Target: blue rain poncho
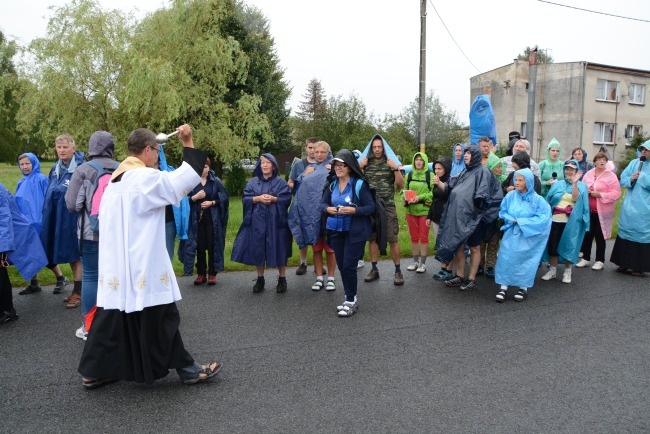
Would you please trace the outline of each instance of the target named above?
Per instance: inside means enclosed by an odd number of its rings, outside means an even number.
[[[41,173],[41,166],[37,157],[31,153],[26,153],[19,156],[18,160],[27,157],[30,161],[32,165],[32,171],[19,180],[16,187],[16,192],[14,196],[17,205],[21,212],[33,223],[36,230],[39,235],[41,231],[43,212],[43,205],[49,182],[47,176]]]
[[[619,216],[618,237],[633,242],[646,244],[650,242],[650,231],[648,228],[647,222],[650,215],[650,162],[646,161],[634,186],[631,185],[631,175],[639,170],[640,163],[640,159],[638,158],[631,161],[621,175],[620,180],[620,185],[628,190],[622,204]]]
[[[588,188],[582,181],[578,181],[579,197],[574,206],[561,237],[558,247],[559,258],[560,262],[568,261],[574,264],[577,263],[580,250],[585,233],[589,231],[590,221],[590,217],[588,193]],[[563,179],[554,183],[551,187],[546,197],[547,202],[551,205],[551,211],[561,200],[564,194],[571,194],[573,186],[569,181]],[[549,256],[546,250],[543,258],[546,262]],[[566,160],[572,162],[578,167],[577,160]]]
[[[481,136],[486,136],[491,139],[492,143],[495,145],[497,144],[496,135],[496,123],[493,110],[491,104],[489,95],[478,95],[472,104],[469,115],[470,119],[470,144],[477,144]]]
[[[465,145],[461,143],[457,143],[452,149],[452,163],[451,170],[449,174],[450,177],[456,176],[460,174],[466,167],[464,160]],[[460,147],[462,152],[460,158],[456,158],[455,152],[457,147]]]
[[[7,253],[9,262],[13,264],[25,280],[29,280],[37,274],[48,262],[40,240],[33,223],[20,211],[14,199],[4,185],[0,183],[0,252]]]
[[[255,176],[248,181],[243,193],[243,216],[242,223],[234,241],[231,256],[231,261],[248,265],[273,267],[286,266],[287,260],[291,255],[291,248],[292,240],[288,225],[288,210],[292,195],[287,183],[278,173],[277,161],[273,155],[267,153],[261,156],[273,162],[273,172],[270,178],[265,179],[262,174],[261,167],[262,158],[259,159],[254,171]],[[268,205],[261,203],[253,203],[253,197],[263,194],[269,194],[277,197],[277,201]],[[313,207],[318,208],[318,201]]]
[[[384,153],[387,159],[392,159],[398,167],[403,168],[402,164],[395,153],[390,146],[380,134],[376,134],[369,142],[362,152],[358,158],[359,163],[363,159],[373,155],[371,147],[374,140],[378,138],[382,140],[384,149]]]
[[[495,268],[495,282],[500,285],[513,286],[529,288],[533,286],[538,266],[546,246],[551,227],[552,218],[550,205],[539,195],[534,190],[534,175],[530,169],[526,168],[515,172],[515,176],[520,175],[524,177],[526,182],[527,192],[523,194],[516,190],[510,191],[503,200],[500,207],[499,216],[505,223],[501,228],[503,235]]]
[[[298,247],[303,248],[310,245],[315,245],[321,236],[321,220],[322,214],[320,208],[313,205],[322,203],[323,192],[330,170],[325,166],[331,163],[332,155],[330,153],[325,161],[314,165],[314,171],[305,177],[302,173],[299,177],[301,186],[296,193],[289,212],[288,220],[289,228]]]

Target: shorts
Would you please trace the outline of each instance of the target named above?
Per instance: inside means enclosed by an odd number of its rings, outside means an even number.
[[[385,210],[387,226],[387,242],[390,243],[398,242],[399,224],[397,214],[396,207],[394,203],[385,205]],[[367,241],[376,241],[376,233],[373,233]]]
[[[483,236],[485,228],[485,225],[481,222],[479,222],[478,226],[470,236],[467,241],[467,246],[471,248],[471,247],[475,247],[480,246]]]
[[[326,253],[334,253],[334,252],[325,241],[325,237],[320,237],[317,243],[314,245],[312,247],[313,252],[320,252],[324,249]]]

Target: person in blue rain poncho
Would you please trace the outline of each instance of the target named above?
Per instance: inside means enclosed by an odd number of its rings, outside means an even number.
[[[18,158],[18,165],[24,177],[18,181],[14,197],[16,204],[22,213],[33,223],[36,230],[37,237],[40,237],[42,224],[44,199],[46,194],[49,182],[48,178],[40,172],[41,167],[40,162],[34,154],[30,153],[23,153]],[[43,289],[39,286],[38,274],[31,277],[29,285],[18,294],[25,295],[39,292]],[[58,266],[52,269],[56,277],[60,277],[60,282],[65,282],[63,275]]]
[[[628,190],[620,210],[618,232],[610,261],[619,266],[617,271],[631,274],[635,276],[643,276],[645,272],[650,271],[650,226],[649,222],[650,212],[650,163],[646,161],[650,154],[650,139],[639,147],[641,153],[640,157],[631,161],[621,175],[620,185]]]
[[[560,260],[564,261],[565,266],[562,283],[571,283],[572,277],[572,265],[577,263],[580,250],[585,233],[589,230],[590,218],[588,191],[586,184],[579,180],[582,175],[576,160],[571,159],[564,162],[564,179],[559,180],[552,185],[546,197],[552,209],[552,224],[545,254],[543,259],[550,262],[549,271],[543,276],[541,280],[550,280],[556,277],[557,267]]]
[[[461,143],[457,143],[452,150],[452,163],[451,170],[449,174],[450,177],[456,176],[460,174],[466,167],[465,160],[464,162],[465,145]]]
[[[21,212],[9,191],[0,182],[0,325],[19,318],[13,306],[12,288],[6,267],[13,263],[25,280],[29,279],[47,264],[47,259],[33,223]]]
[[[534,189],[535,185],[534,176],[530,169],[524,168],[515,172],[515,190],[508,192],[500,206],[499,217],[504,223],[501,228],[503,234],[495,268],[495,282],[500,285],[500,290],[496,296],[496,302],[505,302],[507,294],[508,286],[516,286],[520,288],[514,297],[516,301],[523,301],[527,296],[528,291],[533,285],[536,273],[547,242],[551,227],[551,209],[549,205]]]
[[[254,293],[264,291],[265,280],[264,275],[265,266],[279,268],[279,276],[276,292],[285,292],[287,288],[286,277],[286,268],[287,260],[291,255],[291,235],[288,224],[288,210],[291,200],[291,192],[286,181],[278,175],[277,161],[273,155],[266,153],[261,156],[254,170],[254,177],[249,180],[243,192],[243,216],[242,223],[234,242],[231,257],[231,261],[257,266],[257,280],[253,288]]]

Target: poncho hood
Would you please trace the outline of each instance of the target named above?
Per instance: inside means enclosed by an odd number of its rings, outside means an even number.
[[[464,170],[466,166],[464,159],[464,154],[466,147],[463,143],[456,143],[452,149],[452,154],[451,158],[452,162],[452,167],[451,171],[449,175],[454,176],[458,174]],[[459,146],[461,150],[461,156],[458,160],[455,156],[455,151]]]
[[[427,171],[428,169],[428,163],[429,165],[428,157],[425,153],[421,152],[416,152],[413,157],[412,160],[412,168],[413,172],[423,173]],[[423,168],[419,170],[415,170],[415,158],[419,156],[423,159],[424,163]]]
[[[550,150],[553,148],[557,148],[561,150],[561,146],[560,142],[556,139],[554,138],[553,137],[547,146],[546,155],[547,155],[546,160],[552,163],[559,161],[560,157],[558,155],[558,159],[554,160],[551,159],[550,154]]]
[[[443,182],[447,182],[450,176],[452,165],[452,161],[450,158],[446,157],[442,157],[434,162],[434,170],[435,168],[435,164],[438,163],[442,165],[445,169],[445,174],[439,179]]]
[[[467,166],[467,170],[472,170],[481,165],[482,161],[482,154],[479,145],[471,145],[465,150],[469,150],[471,156],[469,164]]]
[[[90,136],[88,147],[88,152],[89,160],[98,157],[102,157],[113,158],[114,152],[114,139],[113,135],[105,131],[96,131]]]
[[[531,196],[535,194],[534,187],[534,176],[532,172],[529,168],[526,168],[515,171],[515,176],[520,175],[524,177],[526,184],[527,192],[523,194],[517,190],[514,190],[519,194],[525,199],[529,201]]]
[[[389,158],[394,161],[399,167],[403,166],[399,159],[386,140],[379,134],[375,134],[366,146],[363,151],[359,157],[359,159],[368,158],[375,158],[371,148],[372,142],[376,139],[381,139],[383,144],[384,152],[383,158]]]
[[[269,179],[275,178],[278,174],[278,166],[276,158],[270,153],[265,153],[260,156],[267,159],[272,162],[273,166],[272,176]],[[265,179],[262,174],[261,167],[262,158],[259,158],[254,170],[254,174],[260,179],[263,180]]]
[[[349,167],[351,171],[350,176],[357,179],[365,179],[362,169],[361,169],[357,160],[354,155],[350,150],[346,149],[342,149],[337,152],[333,159],[342,161]],[[330,179],[336,178],[334,167],[332,167],[328,179],[328,184]]]
[[[33,175],[39,174],[42,172],[40,171],[41,167],[40,162],[36,156],[32,153],[23,153],[25,154],[21,154],[18,158],[18,165],[19,167],[19,162],[22,158],[26,157],[30,160],[32,167],[30,174],[26,175],[23,174],[24,177],[33,177]]]

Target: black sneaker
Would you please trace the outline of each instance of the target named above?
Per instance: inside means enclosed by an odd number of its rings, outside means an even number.
[[[307,270],[307,265],[304,263],[300,263],[296,271],[296,275],[302,275],[306,274]]]
[[[478,287],[475,281],[475,280],[468,279],[462,285],[461,284],[459,289],[462,291],[468,291],[477,289]]]
[[[258,278],[253,288],[253,292],[256,293],[258,293],[264,291],[265,287],[265,281],[262,279],[260,279]]]
[[[9,322],[18,319],[18,316],[14,308],[10,311],[8,311],[0,312],[0,324]]]
[[[287,283],[286,278],[284,279],[278,279],[278,282],[276,288],[276,292],[279,293],[283,293],[287,291]]]
[[[445,281],[445,285],[448,287],[458,287],[462,285],[463,283],[463,278],[459,277],[460,276],[455,276],[455,277],[449,280]]]
[[[52,292],[54,294],[58,294],[62,293],[64,289],[70,282],[67,278],[60,280],[58,278]]]
[[[26,288],[18,293],[20,295],[25,295],[40,292],[42,291],[42,288],[38,285],[34,286],[30,283]]]

